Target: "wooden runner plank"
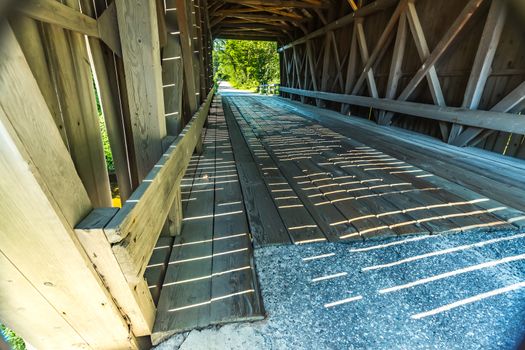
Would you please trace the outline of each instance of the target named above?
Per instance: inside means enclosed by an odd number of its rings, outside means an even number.
[[[228,103],[224,103],[224,110],[226,121],[228,125],[234,153],[236,158],[236,163],[248,217],[250,228],[253,238],[255,247],[270,244],[281,244],[290,243],[290,238],[273,202],[268,190],[260,177],[257,167],[242,135],[239,127],[235,121]]]
[[[249,228],[237,172],[230,174],[216,175],[215,207],[213,251],[213,261],[211,293],[212,299],[217,301],[211,303],[210,317],[211,323],[221,323],[262,319],[264,315],[262,303],[259,292],[252,256],[252,246],[250,240]],[[216,159],[222,159],[222,162],[231,162],[235,161],[223,112],[219,107],[217,112],[216,149]]]
[[[173,334],[178,332],[209,325],[211,292],[212,255],[213,251],[212,247],[215,183],[214,185],[215,166],[212,162],[215,158],[214,139],[216,130],[208,128],[204,142],[205,146],[204,152],[196,171],[195,180],[192,187],[191,196],[197,200],[187,202],[187,208],[183,222],[183,227],[181,235],[176,237],[173,246],[158,305],[157,316],[152,335],[152,342],[156,344]]]
[[[268,187],[280,215],[294,243],[298,244],[302,243],[320,241],[325,241],[326,238],[298,196],[282,175],[276,165],[267,153],[257,137],[242,117],[250,112],[245,109],[242,110],[238,109],[236,119],[240,127],[254,158],[259,165],[262,177]],[[278,199],[286,197],[283,201]]]

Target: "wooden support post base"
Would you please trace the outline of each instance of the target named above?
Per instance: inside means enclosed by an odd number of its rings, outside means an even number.
[[[180,180],[176,185],[177,188],[175,192],[175,197],[169,212],[167,220],[169,236],[173,236],[180,235],[182,227],[182,220],[183,216],[182,207],[181,193],[180,184]]]
[[[202,133],[199,137],[199,138],[195,147],[194,154],[198,155],[202,155],[204,146],[203,145],[203,140]]]

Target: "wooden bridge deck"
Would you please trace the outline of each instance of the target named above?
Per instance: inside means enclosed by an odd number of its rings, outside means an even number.
[[[217,98],[212,107],[204,142],[204,153],[200,156],[194,156],[182,183],[184,214],[182,234],[173,240],[167,237],[161,238],[146,272],[152,294],[158,299],[157,319],[152,337],[155,344],[173,333],[214,324],[236,321],[262,319],[264,314],[252,258],[252,245],[258,247],[274,244],[301,244],[326,241],[339,242],[405,235],[459,232],[475,229],[514,229],[507,221],[509,215],[519,213],[496,202],[370,146],[343,135],[297,114],[281,103],[254,95],[232,95],[223,95],[224,106]]]

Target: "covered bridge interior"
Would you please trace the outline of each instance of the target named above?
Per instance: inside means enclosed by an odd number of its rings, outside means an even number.
[[[512,232],[501,240],[517,239],[525,226],[525,76],[525,7],[521,1],[491,0],[163,0],[31,0],[0,8],[0,321],[38,349],[102,349],[147,348],[183,331],[241,321],[271,320],[273,310],[260,287],[258,272],[267,268],[254,252],[273,246],[318,247],[314,244],[368,244],[399,239],[456,233]],[[212,49],[216,38],[277,41],[280,58],[280,96],[269,96],[218,87],[214,79]],[[101,129],[106,129],[115,169],[108,174]],[[525,279],[478,294],[489,295],[525,287]],[[326,300],[325,309],[363,299],[361,295],[339,300]],[[423,318],[438,313],[437,308],[419,310],[411,318]],[[521,254],[503,257],[504,263],[525,259]],[[117,186],[121,207],[111,201]],[[304,262],[332,255],[319,253],[318,257],[304,257]],[[377,263],[388,264],[387,256],[378,255]]]

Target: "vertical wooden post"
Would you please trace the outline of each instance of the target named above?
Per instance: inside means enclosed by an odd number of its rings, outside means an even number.
[[[390,99],[395,98],[400,77],[402,73],[401,68],[405,51],[407,34],[407,26],[406,13],[402,13],[399,18],[398,29],[392,57],[386,91],[385,98]],[[381,111],[378,120],[378,124],[386,125],[390,124],[391,118],[385,119],[385,111]]]
[[[178,29],[176,11],[169,10],[165,12],[166,23],[169,30],[167,40],[167,44],[162,53],[162,72],[164,96],[164,101],[167,131],[168,135],[177,136],[183,128],[183,105],[182,101],[183,95],[183,60],[180,41],[180,32]],[[174,1],[167,1],[166,6],[171,9],[175,6]]]
[[[354,23],[350,48],[349,53],[348,62],[344,92],[346,94],[352,93],[351,92],[356,79],[357,63],[357,27],[355,23]],[[347,114],[349,110],[349,105],[343,104],[341,107],[341,114]]]
[[[67,148],[68,142],[63,119],[59,104],[58,98],[55,89],[55,77],[50,67],[47,63],[45,48],[42,42],[41,33],[41,25],[33,19],[22,15],[13,18],[10,22],[14,32],[27,60],[33,74],[38,84],[63,140]]]
[[[195,16],[194,26],[196,34],[197,40],[197,48],[196,53],[197,59],[199,66],[199,74],[200,98],[199,100],[201,104],[205,100],[206,96],[205,68],[206,55],[204,46],[203,41],[203,33],[202,8],[202,4],[200,0],[194,0]]]
[[[130,170],[129,158],[124,127],[122,106],[120,102],[120,94],[117,79],[116,64],[113,52],[102,44],[98,39],[88,37],[92,63],[94,69],[93,73],[99,92],[101,101],[101,106],[106,124],[118,185],[120,197],[122,202],[128,199],[133,190],[133,182]],[[91,0],[81,0],[83,12],[93,17],[97,15],[96,11]],[[116,21],[116,14],[115,5],[113,2],[104,13],[108,18],[112,17],[112,21]]]
[[[115,0],[122,50],[128,104],[130,113],[133,144],[136,161],[137,172],[139,180],[144,179],[147,174],[158,160],[162,153],[162,139],[166,134],[166,127],[162,86],[159,40],[157,18],[156,5],[154,1],[144,0],[139,0],[131,2],[123,0]]]
[[[485,85],[491,71],[491,67],[500,39],[506,16],[507,8],[507,2],[498,0],[492,0],[478,48],[465,91],[462,108],[477,109],[483,93]],[[448,142],[456,145],[463,146],[457,143],[455,139],[460,135],[463,130],[462,126],[458,124],[453,124],[449,137]]]
[[[78,173],[85,187],[93,205],[97,207],[106,207],[111,206],[111,195],[107,170],[104,154],[91,72],[84,36],[74,32],[67,32],[63,29],[51,24],[44,24],[44,31],[46,39],[47,55],[51,69],[55,74],[56,86],[68,142],[69,150]]]
[[[198,106],[196,96],[193,55],[193,47],[191,34],[192,34],[190,18],[188,18],[188,8],[186,0],[175,0],[181,44],[183,60],[184,76],[184,80],[186,100],[191,115],[197,110]]]

